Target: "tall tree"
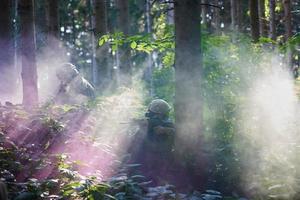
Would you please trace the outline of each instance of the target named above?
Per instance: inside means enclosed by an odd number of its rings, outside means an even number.
[[[120,81],[121,85],[124,85],[129,86],[131,83],[131,76],[132,72],[131,61],[131,57],[130,48],[126,47],[121,47],[118,52],[119,56],[119,60],[120,66],[119,64],[120,72]],[[118,30],[124,33],[124,35],[128,35],[129,33],[129,25],[130,27],[129,18],[129,1],[127,0],[117,0],[117,8],[118,14],[117,18],[118,24]]]
[[[260,33],[259,35],[259,22],[258,5],[258,0],[249,0],[249,5],[250,17],[251,31],[252,39],[255,43],[256,42],[259,40]]]
[[[199,2],[198,0],[176,0],[174,5],[175,19],[175,96],[175,104],[174,108],[175,110],[176,132],[180,148],[188,154],[192,152],[198,147],[197,152],[201,152],[199,145],[201,134],[202,110],[201,87],[200,88],[202,66],[201,57],[201,49],[200,44],[201,40],[200,27],[200,10],[198,6]],[[197,177],[197,183],[202,184],[204,180],[202,176],[204,173],[200,173],[202,177]],[[197,158],[201,160],[202,157],[198,155]],[[186,145],[180,145],[181,141]],[[191,167],[191,172],[193,175],[193,171]],[[205,168],[199,167],[203,170]]]
[[[265,0],[258,0],[258,4],[259,20],[259,31],[261,36],[266,37],[267,35],[266,27],[266,23],[265,6]]]
[[[95,16],[97,12],[98,14],[98,11],[96,11],[96,2],[92,0],[89,0],[88,3],[89,3],[90,11],[90,27],[93,31],[91,35],[91,39],[92,53],[91,51],[92,59],[92,77],[92,81],[94,85],[94,86],[98,86],[99,77],[98,70],[99,72],[98,65],[96,58],[96,48],[97,44],[96,39],[96,32],[95,21],[96,23]]]
[[[153,63],[154,65],[152,58],[152,53],[149,53],[147,59],[147,65],[146,78],[149,83],[150,87],[150,89],[149,93],[152,98],[154,94],[153,89]],[[146,23],[146,32],[147,34],[151,34],[152,30],[151,15],[151,4],[150,0],[146,0],[146,7],[145,11],[146,11],[145,15],[146,20],[145,25]],[[168,14],[172,15],[173,14],[173,10],[172,10],[167,13],[167,22],[165,23],[169,23],[170,21]],[[174,17],[173,15],[173,19],[174,21]]]
[[[11,14],[12,1],[10,0],[2,0],[0,6],[0,49],[1,47],[0,56],[0,78],[1,82],[0,83],[0,92],[2,95],[9,95],[9,93],[13,90],[15,85],[16,85],[16,79],[13,77],[15,76],[14,72],[14,42],[12,18],[10,12]]]
[[[285,41],[288,41],[292,36],[292,21],[291,4],[291,0],[283,0],[284,14],[284,18],[285,36]],[[287,65],[292,68],[293,52],[293,50],[290,46],[287,51]]]
[[[231,30],[236,31],[237,29],[237,0],[233,0],[229,1],[231,2]]]
[[[49,0],[51,1],[46,1],[46,8],[47,6],[46,13],[46,18],[48,35],[54,37],[58,38],[59,36],[59,23],[58,6],[58,0]]]
[[[107,1],[105,0],[94,0],[94,4],[95,26],[95,35],[99,38],[104,35],[108,33],[108,28],[107,19],[108,21],[107,12]],[[109,79],[109,64],[108,60],[109,54],[109,49],[107,44],[104,45],[100,47],[98,46],[96,51],[98,68],[98,85],[103,87],[105,85],[105,81]]]
[[[197,0],[189,0],[183,1],[177,0],[175,4],[175,45],[176,43],[175,52],[175,87],[176,91],[175,98],[175,117],[177,129],[179,135],[183,134],[190,137],[197,136],[201,133],[201,115],[202,111],[200,83],[202,70],[201,61],[200,36],[200,12],[197,8],[198,2]]]
[[[207,20],[208,10],[208,6],[205,4],[208,4],[207,0],[203,0],[201,1],[203,5],[201,7],[201,15],[202,23],[205,25],[207,25]]]
[[[31,107],[38,104],[38,98],[37,75],[36,57],[35,52],[36,46],[35,39],[35,35],[34,12],[34,0],[19,0],[18,5],[18,10],[20,18],[21,42],[21,51],[22,67],[22,71],[23,95],[23,105],[27,107]]]
[[[292,35],[292,22],[291,5],[291,0],[283,0],[284,12],[284,22],[285,32],[285,36],[286,42]]]
[[[243,13],[243,9],[242,5],[243,6],[242,2],[238,0],[237,2],[236,0],[236,12],[237,20],[236,18],[237,30],[240,32],[242,32]]]
[[[270,14],[269,21],[269,37],[274,40],[276,39],[276,31],[275,18],[275,14],[276,0],[269,0],[269,10]]]
[[[220,15],[220,8],[218,7],[214,7],[213,14],[213,22],[216,34],[217,33],[221,32],[220,31],[221,22]],[[219,0],[214,0],[214,5],[219,6]]]

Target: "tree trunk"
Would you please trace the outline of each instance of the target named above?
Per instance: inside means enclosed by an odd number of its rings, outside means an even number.
[[[289,0],[283,0],[284,12],[284,18],[285,36],[285,41],[287,42],[292,36],[292,22],[291,5],[291,1]],[[293,49],[290,47],[289,47],[286,54],[286,60],[288,67],[292,69],[293,67],[293,62],[292,64],[293,56]]]
[[[0,66],[0,91],[1,97],[5,97],[3,96],[9,97],[6,95],[11,95],[12,92],[15,88],[16,84],[16,77],[14,67],[14,39],[12,19],[11,11],[12,3],[14,3],[10,0],[3,0],[0,5],[0,49],[1,47],[0,56],[0,61],[1,59]]]
[[[274,40],[276,39],[276,31],[275,18],[275,14],[276,0],[269,0],[269,8],[270,12],[269,25],[269,37]]]
[[[46,13],[46,17],[47,27],[48,35],[51,37],[59,38],[59,25],[58,4],[58,0],[49,0],[51,1],[46,1],[47,6]]]
[[[258,0],[258,4],[259,18],[259,31],[261,36],[263,37],[267,37],[266,27],[266,23],[265,8],[265,0]]]
[[[284,19],[285,35],[285,40],[287,41],[292,35],[292,19],[291,21],[292,16],[291,11],[291,1],[289,0],[283,0],[284,12]]]
[[[92,82],[94,86],[98,86],[99,77],[97,76],[99,75],[98,72],[99,71],[97,62],[96,57],[96,48],[97,44],[96,40],[95,15],[98,11],[97,12],[95,8],[96,6],[96,2],[92,0],[89,0],[90,14],[89,21],[91,30],[93,30],[92,34],[91,35],[91,44],[92,48],[91,52],[92,58],[91,66],[92,78]]]
[[[29,108],[38,104],[38,98],[37,77],[37,70],[35,52],[36,47],[35,40],[35,35],[34,12],[34,0],[19,0],[18,8],[20,19],[21,41],[21,49],[22,71],[23,95],[23,105]]]
[[[201,41],[200,26],[200,9],[198,9],[198,0],[177,0],[175,3],[175,66],[175,113],[177,144],[180,152],[186,155],[192,155],[192,158],[201,160],[203,164],[206,163],[202,160],[201,151],[201,146],[200,141],[202,130],[202,110],[201,87],[200,88],[202,66],[201,57],[201,49],[200,45]],[[202,170],[197,178],[191,170],[190,175],[193,176],[191,182],[192,182],[200,187],[203,183],[204,179],[204,167],[197,166],[198,170]],[[200,153],[196,156],[194,155]]]
[[[243,9],[242,5],[243,5],[241,1],[239,0],[237,0],[236,3],[236,11],[237,15],[236,13],[237,18],[236,20],[237,26],[237,30],[240,32],[242,32],[242,28],[243,16]]]
[[[104,44],[104,45],[100,47],[98,45],[96,52],[97,61],[98,65],[98,86],[102,87],[103,89],[108,83],[105,82],[111,81],[109,77],[110,71],[109,73],[110,68],[108,60],[109,56],[109,48],[108,44]],[[104,35],[108,33],[108,28],[107,19],[108,21],[107,12],[107,1],[105,0],[94,0],[95,10],[94,9],[95,15],[95,32],[96,38],[99,38]]]
[[[220,9],[216,7],[214,9],[214,14],[213,19],[215,31],[217,34],[220,33],[221,20],[220,19]],[[219,0],[214,0],[214,5],[219,6]]]
[[[131,76],[132,72],[131,61],[130,47],[120,47],[118,53],[119,53],[120,63],[120,83],[121,85],[130,86],[131,84]],[[117,6],[118,14],[117,18],[118,24],[118,30],[124,33],[125,36],[129,34],[129,25],[130,27],[129,20],[129,1],[127,0],[117,0]]]
[[[201,15],[202,25],[203,23],[206,27],[207,25],[207,19],[208,9],[207,5],[204,5],[208,3],[207,0],[202,0],[202,3],[205,4],[201,6]]]
[[[258,0],[250,0],[249,3],[250,16],[251,30],[252,39],[254,42],[258,42],[259,38],[259,23],[258,6]]]
[[[150,89],[149,91],[149,95],[152,97],[154,96],[153,79],[153,64],[152,53],[149,53],[147,59],[146,80],[147,79],[146,81],[148,81]],[[151,14],[151,4],[150,0],[146,0],[146,30],[147,34],[151,34],[152,32]],[[166,16],[168,17],[167,18],[166,22],[167,24],[170,20],[167,19],[171,17]],[[169,14],[173,14],[173,9],[172,11],[171,10]],[[174,20],[174,15],[173,18]]]
[[[231,3],[231,29],[232,31],[236,31],[237,29],[237,0],[232,0],[230,1]]]

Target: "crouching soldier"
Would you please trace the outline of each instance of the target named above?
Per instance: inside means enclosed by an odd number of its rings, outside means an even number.
[[[65,63],[67,64],[63,64],[56,72],[56,75],[60,83],[58,90],[54,99],[55,103],[63,104],[68,103],[83,103],[90,99],[94,99],[95,97],[95,90],[93,86],[81,75],[74,65],[73,65],[69,63]]]
[[[173,149],[173,147],[175,131],[174,125],[169,118],[169,113],[171,108],[167,102],[161,99],[158,99],[154,100],[149,104],[147,113],[145,115],[147,119],[148,123],[147,136],[146,142],[149,147],[151,151],[160,151],[160,153],[165,154],[169,154]]]
[[[169,118],[170,107],[168,103],[161,99],[156,99],[149,104],[148,109],[145,115],[147,119],[147,125],[142,127],[136,137],[143,136],[135,141],[133,146],[137,147],[137,150],[132,153],[135,154],[133,163],[137,163],[142,165],[142,166],[137,173],[141,173],[146,177],[151,179],[153,185],[162,184],[166,184],[168,179],[170,179],[170,173],[167,173],[172,166],[173,162],[173,154],[175,131],[174,125]]]

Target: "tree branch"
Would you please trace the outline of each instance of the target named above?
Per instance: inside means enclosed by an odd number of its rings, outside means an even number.
[[[200,3],[201,6],[207,6],[217,8],[221,10],[222,8],[222,7],[217,5],[206,3]],[[177,2],[173,1],[163,1],[158,3],[165,4],[174,4]],[[152,1],[151,6],[152,6],[159,0],[153,0],[153,3]]]

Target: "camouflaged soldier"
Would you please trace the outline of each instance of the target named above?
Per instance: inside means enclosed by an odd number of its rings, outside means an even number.
[[[93,86],[79,73],[75,66],[69,63],[65,63],[67,64],[63,64],[56,72],[56,75],[60,83],[58,91],[55,97],[55,102],[58,103],[81,103],[85,102],[90,99],[94,99],[95,97],[95,90]]]
[[[154,151],[160,151],[163,153],[168,153],[172,151],[173,147],[175,131],[174,125],[169,118],[169,113],[171,109],[171,108],[167,102],[161,99],[156,99],[151,102],[148,107],[148,111],[145,115],[148,121],[147,140],[147,145],[152,147]]]

